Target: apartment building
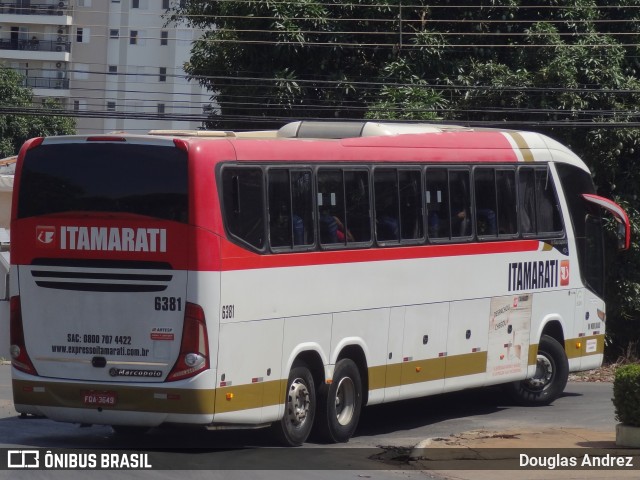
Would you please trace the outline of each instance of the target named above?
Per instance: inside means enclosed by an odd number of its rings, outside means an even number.
[[[35,99],[50,97],[58,98],[66,109],[76,116],[78,134],[116,131],[145,132],[151,129],[195,129],[201,127],[203,112],[211,108],[210,94],[193,81],[186,81],[182,65],[188,60],[191,44],[200,33],[183,25],[166,25],[166,13],[172,0],[16,0],[8,2],[0,1],[0,63],[20,71],[25,77],[25,84],[33,88]]]

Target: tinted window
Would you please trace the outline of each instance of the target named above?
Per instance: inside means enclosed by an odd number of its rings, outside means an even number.
[[[369,191],[369,172],[366,170],[346,170],[344,173],[345,187],[346,227],[350,235],[347,236],[347,242],[367,242],[371,241],[371,223]]]
[[[42,145],[28,151],[23,164],[18,205],[18,218],[68,212],[96,212],[127,213],[182,222],[188,222],[188,181],[186,152],[174,147],[104,143],[73,143],[54,145]]]
[[[312,207],[311,172],[307,171],[279,169],[270,169],[269,174],[269,219],[270,243],[272,247],[287,247],[309,245],[314,243]]]
[[[269,225],[270,243],[272,247],[292,246],[291,199],[289,175],[289,170],[270,170],[268,183],[269,199]]]
[[[494,169],[479,168],[474,171],[475,195],[476,231],[479,237],[497,237],[498,233],[497,214],[498,211],[497,202],[496,173]]]
[[[327,245],[369,242],[371,238],[371,226],[368,170],[359,170],[323,169],[318,171],[317,177],[318,187],[318,212],[320,239],[321,243]]]
[[[317,176],[318,188],[317,201],[319,214],[318,216],[319,222],[320,242],[323,244],[344,244],[346,240],[344,202],[344,188],[342,170],[320,170]]]
[[[427,227],[429,237],[435,239],[450,239],[450,234],[449,190],[448,179],[448,173],[447,169],[435,168],[428,168],[426,175],[426,194],[427,216]]]
[[[521,208],[521,226],[523,234],[534,234],[553,235],[563,231],[562,223],[552,178],[547,168],[535,168],[521,167],[519,171],[519,197]]]
[[[227,229],[232,235],[259,249],[264,246],[264,211],[263,174],[261,169],[255,168],[243,168],[227,167],[222,170],[223,206]]]
[[[536,169],[536,173],[535,177],[536,183],[536,207],[537,227],[539,233],[555,232],[559,232],[563,230],[559,207],[553,183],[552,177],[548,169]]]
[[[510,236],[517,235],[518,231],[517,214],[516,174],[515,169],[506,170],[498,169],[496,172],[497,198],[498,218],[498,234]]]
[[[423,238],[422,200],[421,195],[421,172],[417,170],[401,170],[382,168],[375,170],[374,179],[376,217],[375,218],[377,240],[383,242],[388,241],[411,240]]]
[[[376,235],[377,240],[382,242],[389,241],[400,241],[399,206],[397,172],[395,169],[376,169],[374,175]]]
[[[293,237],[295,246],[302,245],[310,245],[314,243],[313,203],[312,180],[312,175],[310,171],[298,170],[292,170],[291,175],[292,208],[293,216]]]
[[[400,206],[400,232],[402,240],[420,239],[424,237],[424,226],[422,200],[421,172],[416,170],[399,170],[398,175]]]
[[[476,229],[478,237],[488,239],[500,236],[514,236],[518,234],[517,223],[517,203],[515,173],[515,169],[500,169],[479,167],[474,170]]]

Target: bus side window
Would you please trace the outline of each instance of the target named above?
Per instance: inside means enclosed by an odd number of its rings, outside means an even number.
[[[345,205],[346,209],[345,216],[345,228],[347,232],[347,243],[356,242],[370,242],[372,237],[371,234],[371,214],[369,188],[369,170],[344,170],[345,194]]]
[[[268,208],[269,220],[269,230],[270,244],[272,248],[312,245],[314,241],[313,230],[311,176],[310,171],[275,168],[268,171],[268,186],[269,204]]]
[[[320,243],[324,245],[340,244],[344,244],[346,240],[346,232],[344,230],[344,188],[342,170],[330,170],[320,169],[317,174],[317,197]]]
[[[536,225],[535,191],[534,172],[532,168],[520,168],[518,174],[519,191],[520,213],[520,221],[521,229],[523,234],[532,234],[537,232]]]
[[[467,237],[472,235],[471,200],[470,189],[470,172],[467,170],[460,170],[452,169],[449,173],[449,185],[451,209],[451,237]]]
[[[293,240],[294,246],[310,245],[314,244],[313,202],[312,181],[311,171],[307,170],[291,170],[291,188],[293,232]]]
[[[400,229],[398,212],[399,208],[398,203],[398,194],[397,169],[379,168],[374,171],[375,224],[376,239],[381,242],[390,241],[399,241]]]
[[[497,198],[498,218],[498,236],[514,236],[518,234],[517,215],[517,199],[516,190],[515,169],[496,169]]]
[[[491,168],[475,168],[474,173],[475,199],[476,229],[478,237],[497,237],[498,232],[497,219],[497,199],[495,169]]]
[[[551,174],[548,169],[536,169],[535,176],[536,200],[536,213],[538,233],[561,233],[563,229],[559,207]]]
[[[546,236],[561,234],[563,228],[556,193],[548,168],[523,167],[519,168],[519,182],[520,220],[523,234],[542,234]]]
[[[422,239],[424,230],[423,219],[421,174],[420,170],[407,170],[384,168],[379,168],[374,171],[375,209],[375,228],[377,242],[394,242],[416,240]]]
[[[427,168],[426,175],[426,192],[427,228],[429,238],[434,239],[450,239],[450,234],[449,190],[448,177],[448,171],[444,168]]]
[[[291,247],[292,228],[291,213],[291,194],[289,176],[289,171],[285,169],[270,169],[268,172],[268,203],[269,231],[270,245],[273,247]]]
[[[399,170],[398,174],[400,209],[400,236],[401,240],[417,240],[424,238],[424,224],[422,202],[422,176],[420,170]]]
[[[261,250],[264,246],[264,216],[263,171],[258,168],[247,168],[225,167],[222,172],[223,207],[226,226],[230,234],[256,248]]]

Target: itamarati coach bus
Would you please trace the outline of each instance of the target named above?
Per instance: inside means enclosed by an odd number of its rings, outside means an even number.
[[[619,205],[596,195],[587,166],[566,147],[538,133],[429,125],[296,122],[276,132],[156,132],[152,135],[123,134],[34,138],[22,147],[17,164],[11,227],[11,348],[15,410],[60,421],[112,425],[116,431],[142,430],[163,424],[195,424],[211,428],[270,427],[287,446],[304,443],[313,427],[321,439],[345,442],[353,435],[363,406],[501,383],[525,404],[547,404],[563,392],[569,372],[598,367],[603,357],[606,318],[603,297],[603,256],[602,209],[610,211],[619,222],[621,249],[629,246],[629,220]]]

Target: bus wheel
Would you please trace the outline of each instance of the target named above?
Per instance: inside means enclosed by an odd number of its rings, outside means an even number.
[[[535,375],[531,378],[510,384],[511,394],[518,403],[531,406],[546,405],[557,399],[564,390],[568,379],[569,368],[566,353],[558,341],[547,335],[542,335],[538,348],[536,370]]]
[[[332,383],[328,385],[323,385],[319,393],[318,412],[316,420],[316,431],[321,441],[334,442],[347,442],[355,431],[359,420],[362,404],[362,384],[359,370],[354,362],[349,359],[342,359],[336,364]]]
[[[309,435],[313,426],[316,406],[316,397],[313,377],[306,366],[299,365],[293,367],[289,375],[285,400],[285,410],[281,421],[273,423],[273,431],[280,443],[286,446],[300,446],[305,442]]]

